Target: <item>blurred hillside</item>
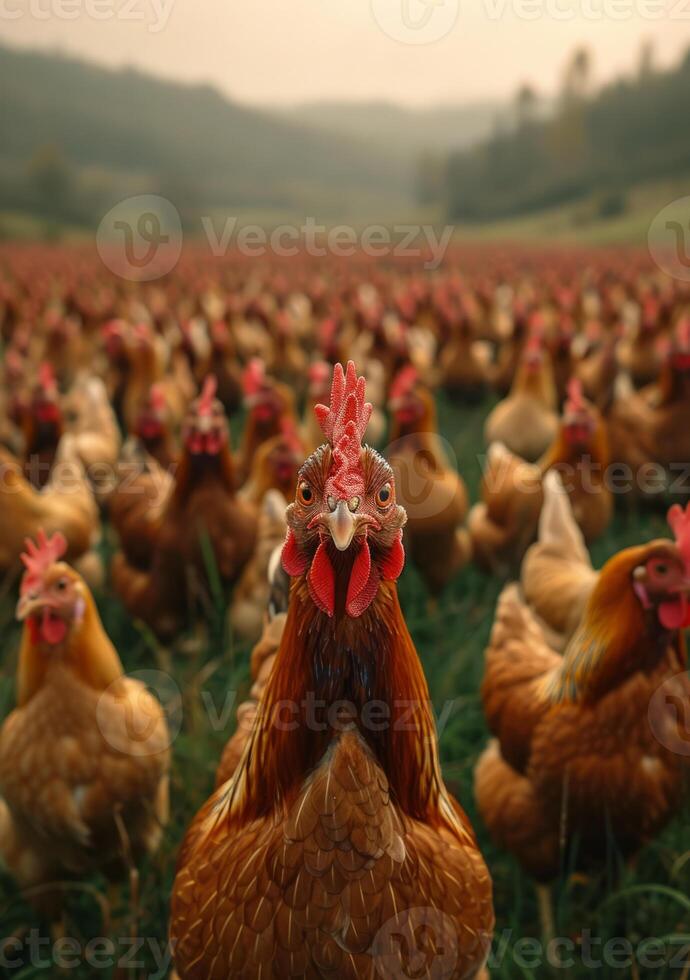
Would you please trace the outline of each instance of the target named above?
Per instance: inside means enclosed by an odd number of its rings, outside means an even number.
[[[643,49],[635,76],[621,79],[594,94],[591,84],[591,67],[587,50],[576,51],[566,68],[560,100],[547,121],[535,112],[536,94],[525,85],[516,96],[519,124],[509,131],[498,129],[477,147],[450,155],[441,192],[450,220],[466,223],[498,222],[514,217],[574,207],[574,220],[584,222],[589,218],[620,221],[631,209],[641,187],[663,181],[674,182],[690,174],[690,132],[685,124],[690,110],[690,50],[678,68],[663,72],[655,71],[650,51]]]
[[[470,147],[489,136],[497,118],[505,109],[502,103],[488,101],[464,105],[437,105],[420,109],[408,108],[388,102],[351,103],[325,101],[304,104],[284,111],[285,118],[319,129],[336,132],[375,147],[385,147],[412,159],[426,153],[445,153]]]
[[[46,55],[0,47],[0,89],[3,94],[3,110],[0,116],[0,210],[18,211],[77,225],[89,224],[122,197],[135,193],[160,192],[170,197],[185,216],[210,207],[266,209],[335,216],[372,205],[394,208],[411,202],[415,163],[382,146],[373,147],[346,134],[323,133],[277,114],[249,109],[231,102],[211,87],[187,87],[128,70],[113,71],[57,55]]]

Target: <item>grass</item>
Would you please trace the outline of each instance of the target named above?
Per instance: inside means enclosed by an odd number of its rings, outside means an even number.
[[[446,780],[471,817],[494,879],[497,926],[491,964],[492,975],[507,980],[551,975],[659,978],[683,975],[680,965],[683,943],[690,941],[690,839],[686,817],[679,817],[617,880],[606,867],[597,881],[560,881],[555,890],[558,934],[566,944],[553,951],[562,961],[560,966],[549,966],[533,943],[540,935],[534,890],[513,859],[493,848],[476,813],[472,792],[472,769],[488,738],[478,692],[483,669],[483,655],[502,583],[467,567],[431,611],[416,570],[408,565],[399,583],[403,608],[427,674],[437,715],[443,722],[439,743]],[[135,958],[144,964],[138,969],[78,966],[67,971],[74,978],[164,977],[157,961],[164,951],[169,899],[177,850],[186,825],[210,792],[222,747],[234,728],[235,707],[248,691],[248,649],[226,634],[223,604],[215,603],[206,644],[191,655],[174,654],[170,671],[174,684],[149,673],[172,712],[171,723],[182,726],[173,746],[172,817],[158,855],[140,868],[140,897],[137,933],[144,941]],[[128,954],[130,896],[125,883],[110,908],[110,922],[106,924],[94,890],[81,889],[68,897],[67,933],[84,947],[93,935],[111,940],[110,959]],[[487,405],[461,409],[442,399],[439,407],[441,430],[453,448],[474,500],[480,477],[481,431]],[[104,622],[129,671],[155,671],[167,665],[149,632],[131,623],[116,599],[109,594],[97,596]],[[666,533],[663,513],[618,513],[609,531],[593,550],[597,564],[624,546]],[[0,605],[4,653],[0,687],[0,713],[11,710],[19,631],[13,620],[13,599],[8,596]],[[0,935],[41,927],[7,875],[0,878]],[[59,976],[54,963],[32,964],[24,951],[24,966],[11,970],[0,967],[0,974],[26,980]],[[105,883],[96,875],[84,884],[105,894]],[[629,964],[623,939],[636,951],[636,966]],[[604,959],[626,965],[591,966]]]

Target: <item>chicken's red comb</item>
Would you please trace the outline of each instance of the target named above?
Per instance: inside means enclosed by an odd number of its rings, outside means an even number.
[[[52,365],[48,362],[44,362],[39,366],[38,373],[38,379],[40,388],[47,393],[54,393],[57,386],[54,371]]]
[[[577,413],[581,412],[585,409],[585,405],[581,380],[576,377],[572,377],[568,383],[567,388],[567,399],[565,407],[567,413]]]
[[[345,373],[340,363],[335,366],[331,390],[330,407],[315,405],[315,415],[333,450],[335,470],[330,480],[333,490],[343,497],[349,497],[361,491],[363,475],[360,457],[363,439],[372,411],[372,405],[365,401],[365,377],[357,377],[354,361],[349,361]]]
[[[331,371],[331,367],[326,361],[321,360],[311,363],[308,369],[308,377],[310,382],[314,384],[320,384],[325,382],[330,377]]]
[[[390,390],[389,397],[392,400],[403,398],[410,393],[418,379],[418,372],[414,365],[409,364],[402,368],[397,374],[393,380]]]
[[[155,383],[151,385],[149,393],[149,401],[151,406],[158,411],[163,411],[166,407],[166,403],[165,394],[162,385],[159,383]]]
[[[26,552],[21,554],[21,560],[26,568],[19,591],[23,594],[41,582],[44,574],[53,563],[63,557],[67,549],[67,541],[63,534],[57,532],[49,539],[42,528],[37,533],[37,544],[29,538],[25,539]]]
[[[204,381],[201,393],[198,398],[197,405],[197,411],[199,415],[211,415],[217,388],[217,378],[212,374],[206,377]]]
[[[123,326],[121,320],[111,320],[104,324],[101,330],[102,336],[107,339],[108,337],[122,336],[123,332]]]
[[[303,456],[303,447],[293,419],[286,416],[281,419],[281,432],[284,439],[291,451],[300,456]]]
[[[678,504],[674,504],[670,509],[667,516],[668,522],[674,534],[679,549],[682,555],[687,569],[690,571],[690,503],[686,506],[685,510]]]
[[[334,369],[329,407],[319,404],[315,406],[315,415],[325,435],[334,448],[346,437],[350,439],[356,438],[361,445],[372,411],[372,405],[365,401],[366,382],[363,376],[357,377],[354,361],[348,361],[346,373],[341,364],[336,364]]]
[[[681,318],[676,325],[675,336],[676,347],[684,352],[690,350],[690,317],[685,316]]]
[[[245,396],[250,396],[255,395],[261,390],[264,385],[266,376],[264,363],[260,358],[256,357],[250,360],[245,369],[242,375],[242,384]]]

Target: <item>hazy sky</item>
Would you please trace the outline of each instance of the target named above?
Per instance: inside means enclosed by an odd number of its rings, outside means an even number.
[[[546,94],[556,91],[566,56],[581,42],[591,48],[597,82],[634,67],[643,38],[653,42],[658,64],[669,64],[690,44],[690,2],[686,0],[0,0],[0,38],[11,43],[60,49],[114,66],[131,63],[145,70],[183,80],[212,82],[230,96],[247,102],[272,104],[331,98],[362,100],[383,98],[414,104],[509,96],[526,79]]]

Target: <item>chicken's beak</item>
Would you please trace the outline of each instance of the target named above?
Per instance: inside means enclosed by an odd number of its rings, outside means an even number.
[[[43,609],[47,604],[45,598],[39,594],[28,593],[20,597],[16,609],[16,619],[21,622]]]
[[[356,529],[356,521],[355,516],[350,510],[346,500],[340,500],[337,505],[336,509],[328,515],[326,522],[336,548],[340,551],[345,551],[350,545],[353,539]]]

